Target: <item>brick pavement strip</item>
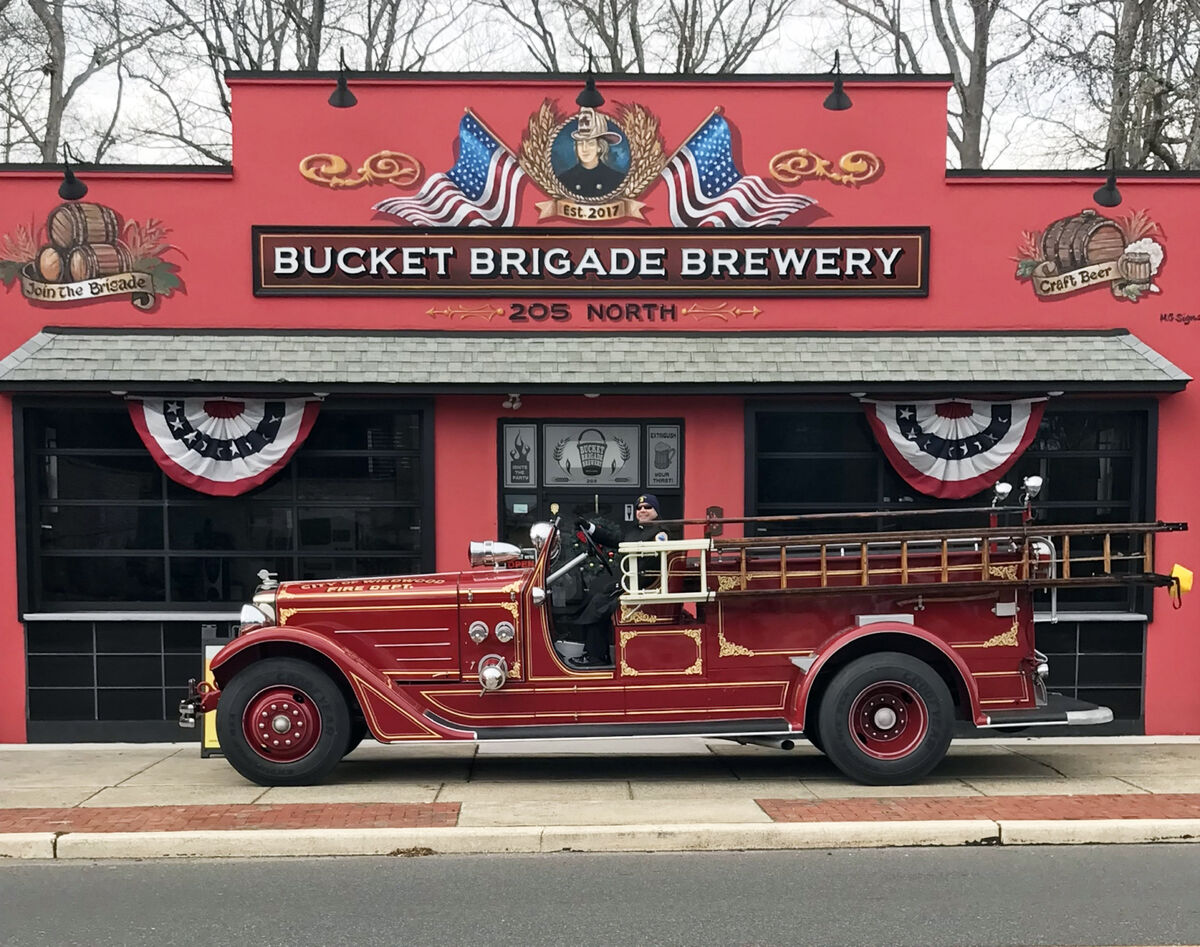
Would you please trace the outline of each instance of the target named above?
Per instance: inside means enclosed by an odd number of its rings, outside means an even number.
[[[775,822],[823,822],[928,821],[976,819],[1005,820],[1191,819],[1200,818],[1200,793],[1158,794],[1108,794],[1072,796],[1048,795],[945,797],[857,798],[816,800],[756,799],[759,805]]]
[[[87,832],[91,833],[258,829],[390,828],[451,827],[457,826],[460,803],[417,804],[279,804],[42,808],[19,808],[0,810],[0,833],[59,832]]]

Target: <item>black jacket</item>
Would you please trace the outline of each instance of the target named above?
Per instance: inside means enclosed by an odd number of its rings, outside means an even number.
[[[569,574],[561,579],[551,590],[551,600],[556,622],[584,625],[607,620],[617,609],[619,589],[619,567],[616,550],[622,538],[620,530],[612,524],[602,519],[592,519],[596,527],[592,537],[605,553],[613,573],[609,574],[602,562],[591,556]],[[559,529],[559,541],[557,554],[549,566],[552,573],[587,549],[587,545],[578,538],[573,523],[561,523]]]

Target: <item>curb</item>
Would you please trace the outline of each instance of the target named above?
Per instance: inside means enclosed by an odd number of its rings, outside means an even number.
[[[1200,842],[1200,819],[1098,819],[1094,820],[1009,820],[999,822],[1001,844],[1013,845],[1128,844],[1162,842]]]
[[[525,854],[567,852],[653,852],[726,851],[957,846],[1121,844],[1168,842],[1200,842],[1200,819],[1054,820],[1000,820],[975,820],[800,823],[735,823],[695,825],[656,825],[403,828],[84,833],[0,833],[0,858],[73,860],[94,859],[289,857],[368,855],[412,856],[438,854]]]

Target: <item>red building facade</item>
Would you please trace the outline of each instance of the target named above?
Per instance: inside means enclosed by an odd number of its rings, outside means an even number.
[[[1118,206],[1096,204],[1101,174],[970,174],[945,171],[945,79],[868,79],[850,85],[851,110],[824,110],[824,79],[602,80],[590,91],[575,77],[373,77],[354,80],[355,107],[330,108],[331,77],[233,75],[234,159],[231,169],[77,168],[86,196],[60,198],[61,168],[0,167],[0,345],[2,537],[6,608],[0,611],[0,741],[170,738],[178,696],[197,669],[201,639],[227,635],[263,567],[290,579],[462,569],[468,539],[517,538],[552,507],[629,520],[635,495],[655,492],[666,515],[702,518],[712,505],[732,516],[977,505],[997,478],[1045,477],[1040,513],[1050,521],[1196,520],[1189,434],[1200,426],[1200,403],[1188,384],[1200,361],[1200,283],[1187,257],[1196,240],[1196,177],[1121,174]],[[1037,641],[1051,659],[1051,688],[1113,707],[1118,732],[1200,733],[1200,651],[1188,609],[1175,610],[1165,594],[1119,591],[1044,602]],[[1195,562],[1195,541],[1186,532],[1159,537],[1158,570]]]

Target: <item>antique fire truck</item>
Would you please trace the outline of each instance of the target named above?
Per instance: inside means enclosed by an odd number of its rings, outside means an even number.
[[[1052,609],[1062,587],[1125,585],[1169,586],[1175,599],[1190,586],[1190,573],[1178,566],[1170,576],[1154,573],[1154,536],[1187,525],[1170,523],[1040,526],[1029,509],[1041,480],[1028,478],[1014,525],[999,523],[1008,486],[1000,483],[993,506],[970,509],[988,524],[975,528],[923,528],[851,533],[807,532],[764,538],[724,538],[726,520],[684,521],[704,537],[620,545],[615,561],[594,543],[570,560],[555,523],[535,524],[529,550],[498,542],[471,543],[469,572],[278,583],[268,572],[242,615],[241,632],[211,660],[212,683],[194,684],[180,708],[180,725],[194,726],[196,715],[216,711],[220,747],[237,772],[262,786],[317,783],[367,735],[379,741],[468,741],[690,734],[789,749],[804,737],[848,776],[865,784],[904,784],[922,779],[944,758],[957,720],[982,729],[1109,722],[1112,711],[1046,691],[1047,661],[1034,647],[1034,602]],[[611,669],[573,668],[566,659],[571,645],[556,634],[552,593],[591,554],[620,571]],[[901,516],[891,512],[857,515],[866,523]],[[807,528],[818,516],[789,518]]]

